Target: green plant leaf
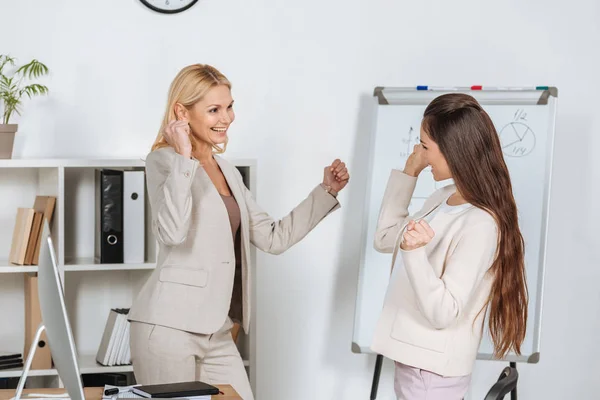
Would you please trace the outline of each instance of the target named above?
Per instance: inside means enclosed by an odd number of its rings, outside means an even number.
[[[30,98],[37,95],[42,95],[47,93],[48,92],[48,88],[46,86],[38,84],[33,84],[27,86],[23,88],[19,91],[19,97],[20,97],[24,94],[26,94]]]
[[[49,89],[45,86],[37,83],[33,83],[23,87],[22,84],[24,78],[30,79],[37,78],[48,73],[48,67],[42,63],[35,59],[20,67],[10,76],[3,72],[4,66],[15,66],[15,58],[5,55],[0,55],[0,99],[4,106],[2,113],[2,119],[5,124],[9,123],[10,118],[13,113],[21,115],[21,100],[23,95],[27,95],[28,98],[35,96],[48,94]]]
[[[17,69],[16,73],[21,74],[29,79],[37,78],[48,73],[48,69],[47,66],[35,59],[28,63],[24,65]]]
[[[14,66],[15,64],[15,59],[12,57],[5,55],[0,55],[0,75],[3,75],[3,70],[6,65]]]

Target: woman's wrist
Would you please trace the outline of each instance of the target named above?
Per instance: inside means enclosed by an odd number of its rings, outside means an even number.
[[[331,186],[324,183],[321,183],[321,187],[328,193],[332,195],[333,197],[337,198],[338,192],[331,188]]]

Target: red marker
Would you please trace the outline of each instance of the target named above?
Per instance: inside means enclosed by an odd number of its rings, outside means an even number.
[[[475,86],[471,86],[471,90],[482,90],[482,86],[480,85],[473,85]]]

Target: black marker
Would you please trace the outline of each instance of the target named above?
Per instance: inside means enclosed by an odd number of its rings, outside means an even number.
[[[120,393],[118,388],[116,388],[105,389],[104,394],[107,396],[109,396]]]

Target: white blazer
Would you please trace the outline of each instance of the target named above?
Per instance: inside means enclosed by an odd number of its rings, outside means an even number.
[[[157,266],[139,293],[129,313],[129,320],[165,326],[194,333],[213,334],[225,323],[230,306],[235,272],[235,252],[228,212],[222,199],[208,175],[196,160],[181,156],[169,146],[150,152],[146,160],[146,171],[148,191],[152,215],[152,227],[159,244]],[[237,168],[220,157],[214,156],[240,209],[241,225],[242,287],[243,295],[243,329],[248,332],[251,312],[250,308],[252,267],[249,255],[251,243],[261,250],[274,254],[282,253],[302,239],[326,216],[340,207],[338,201],[319,185],[285,217],[279,220],[274,219],[261,209],[245,185]]]
[[[402,269],[394,272],[394,279],[390,281],[383,308],[377,324],[372,345],[372,350],[396,361],[445,376],[462,376],[470,374],[481,342],[483,323],[486,311],[479,312],[487,303],[492,281],[490,274],[486,273],[491,266],[496,252],[498,236],[496,222],[490,214],[476,207],[471,207],[455,214],[437,213],[429,223],[436,234],[431,242],[420,248],[407,252],[399,248],[405,226],[410,220],[424,217],[456,190],[454,184],[440,189],[430,196],[420,211],[413,216],[408,216],[408,206],[418,179],[393,169],[388,182],[379,215],[374,244],[378,252],[393,253],[392,269],[398,256],[402,257]]]

